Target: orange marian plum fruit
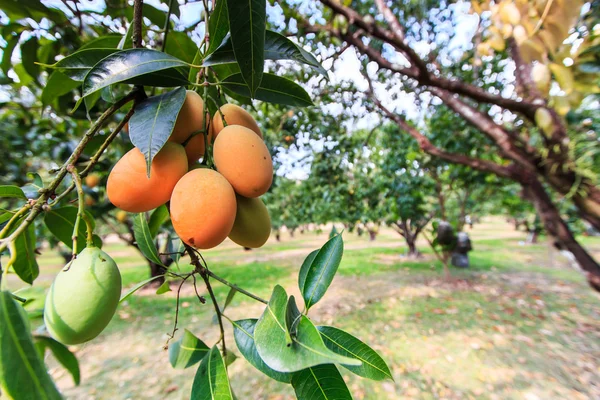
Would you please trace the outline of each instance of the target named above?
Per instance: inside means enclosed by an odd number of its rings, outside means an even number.
[[[97,186],[100,182],[101,181],[101,177],[97,174],[89,174],[85,179],[85,183],[88,187],[93,188]]]
[[[267,192],[272,183],[273,173],[272,159],[268,149],[262,139],[249,129],[238,125],[229,125],[222,130],[215,141],[213,151],[213,158],[218,171],[226,178],[237,193],[245,197],[252,198],[258,197]]]
[[[233,104],[226,104],[220,107],[220,112],[218,111],[214,114],[212,123],[213,129],[213,139],[215,139],[224,128],[223,119],[224,118],[227,125],[240,125],[252,130],[261,138],[263,137],[262,133],[257,123],[250,113],[238,106]]]
[[[183,241],[191,246],[202,249],[207,249],[217,246],[227,237],[233,226],[236,215],[236,197],[233,189],[227,180],[219,173],[211,169],[199,168],[186,173],[176,185],[171,196],[170,207],[171,218],[174,230]]]
[[[154,158],[151,166],[150,179],[147,175],[145,156],[136,148],[132,149],[121,158],[110,172],[107,183],[107,194],[111,203],[122,210],[136,213],[149,211],[162,205],[168,201],[177,182],[187,172],[188,164],[184,148],[179,144],[167,142]]]
[[[263,202],[260,198],[246,198],[239,195],[236,196],[237,204],[237,209],[235,221],[232,229],[228,237],[237,244],[246,248],[258,248],[264,245],[270,236],[271,228],[271,220],[267,209]]]
[[[210,117],[204,109],[204,103],[199,94],[194,91],[188,90],[186,93],[186,97],[178,116],[169,140],[171,142],[182,144],[188,139],[190,140],[186,143],[185,148],[189,163],[192,164],[204,155],[205,149],[204,135],[199,133],[190,138],[193,133],[204,129],[205,119]],[[213,137],[211,134],[212,128],[209,128],[208,140],[209,144]]]

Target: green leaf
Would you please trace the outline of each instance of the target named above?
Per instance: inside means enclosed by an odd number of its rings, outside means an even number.
[[[204,358],[204,357],[210,350],[206,344],[185,328],[183,335],[180,339],[169,346],[169,360],[174,369],[185,369],[197,363]]]
[[[119,43],[122,37],[121,35],[108,35],[106,36],[98,37],[82,45],[78,50],[80,51],[86,49],[97,49],[104,48],[113,49],[117,49]]]
[[[8,185],[4,185],[0,186],[0,198],[10,198],[27,199],[22,189],[16,186]]]
[[[343,241],[340,235],[336,235],[326,243],[318,252],[308,267],[303,264],[300,274],[299,282],[303,280],[304,284],[300,289],[304,299],[307,310],[321,299],[330,285],[338,269],[343,253]]]
[[[224,304],[221,310],[221,313],[223,313],[229,305],[233,299],[237,291],[235,288],[231,287],[229,291]],[[217,314],[213,314],[212,322],[214,325],[218,324],[218,318]]]
[[[180,238],[176,235],[169,237],[169,241],[167,247],[169,253],[171,253],[170,257],[172,258],[174,262],[178,265],[181,254],[185,249],[184,245]]]
[[[86,76],[83,83],[83,96],[85,97],[98,91],[103,88],[116,83],[128,81],[134,83],[141,81],[133,79],[155,72],[178,67],[186,67],[187,63],[172,56],[158,51],[142,48],[135,48],[121,51],[110,55],[93,66]],[[152,86],[163,86],[162,82],[157,82]],[[183,83],[187,83],[187,79],[182,76]],[[164,75],[173,79],[173,75]]]
[[[298,400],[352,400],[352,396],[349,391],[346,384],[336,366],[332,364],[325,364],[308,368],[304,370],[294,373],[291,382]]]
[[[231,38],[236,60],[239,65],[242,72],[243,80],[249,89],[250,97],[254,96],[260,86],[263,75],[264,63],[264,53],[266,22],[266,0],[249,0],[245,1],[233,0],[227,0],[228,15]]]
[[[81,50],[69,55],[54,64],[45,67],[58,69],[61,72],[73,80],[80,82],[83,82],[87,74],[91,69],[96,64],[107,57],[119,51],[119,50],[111,48],[91,48],[87,49]]]
[[[76,81],[70,78],[66,75],[59,71],[54,71],[50,76],[43,89],[41,97],[43,106],[47,105],[53,102],[57,98],[70,92],[81,85],[81,82]]]
[[[166,53],[174,56],[181,60],[185,61],[189,63],[193,63],[194,57],[198,49],[198,47],[194,41],[184,32],[171,31],[167,37],[167,41],[165,51]]]
[[[28,179],[29,177],[33,181],[21,187],[22,190],[26,197],[30,199],[33,199],[38,197],[40,193],[39,192],[43,187],[43,182],[39,174],[31,172],[27,174]]]
[[[161,277],[164,277],[164,275],[158,275],[145,280],[135,285],[126,293],[120,298],[119,303],[121,303],[124,301],[134,293],[141,288],[150,282]]]
[[[39,275],[39,267],[37,263],[35,255],[36,241],[35,229],[33,225],[29,225],[29,227],[15,239],[16,258],[12,266],[16,274],[26,283],[33,284],[33,282]]]
[[[307,92],[299,85],[285,78],[276,75],[265,73],[262,78],[261,83],[253,97],[257,99],[271,103],[294,106],[309,106],[313,104]],[[235,74],[228,77],[222,82],[222,86],[240,95],[247,97],[251,97],[247,86],[246,86],[241,74]]]
[[[215,7],[210,16],[209,23],[209,36],[210,40],[209,47],[206,53],[210,54],[218,48],[229,31],[229,20],[227,8],[227,4],[225,0],[217,1]]]
[[[288,300],[286,292],[281,286],[277,285],[274,289],[272,296],[264,312],[256,325],[254,336],[257,351],[263,361],[272,369],[282,372],[295,372],[316,365],[326,363],[338,363],[354,365],[360,365],[360,361],[339,355],[329,350],[325,345],[317,329],[307,317],[301,316],[295,337],[291,336],[286,327],[286,320]]]
[[[378,353],[362,341],[346,332],[336,328],[328,326],[318,326],[317,328],[320,332],[326,346],[335,353],[360,360],[363,364],[359,366],[345,366],[350,371],[362,377],[374,380],[393,379],[390,369]]]
[[[125,34],[121,38],[117,46],[117,49],[122,50],[126,48],[131,48],[132,46],[133,41],[132,39],[134,23],[130,23]]]
[[[21,45],[21,57],[23,66],[26,72],[36,81],[37,81],[40,71],[39,65],[35,63],[39,60],[37,60],[37,53],[39,46],[37,37],[34,36]]]
[[[139,249],[147,259],[159,265],[163,265],[158,255],[157,249],[147,223],[145,213],[138,213],[133,219],[133,223],[134,237]]]
[[[168,292],[171,291],[170,285],[168,281],[166,279],[157,290],[155,294],[160,295]]]
[[[287,329],[290,334],[291,338],[297,337],[298,326],[300,322],[302,315],[297,306],[294,296],[289,296],[286,312],[286,325]]]
[[[314,260],[320,249],[319,249],[312,251],[305,259],[300,269],[299,274],[299,280],[298,282],[301,293],[305,285],[307,275],[310,268]]]
[[[20,34],[19,35],[11,36],[10,39],[6,39],[7,43],[3,50],[3,52],[1,64],[1,68],[5,75],[7,75],[12,66],[12,60],[11,60],[14,50],[19,42]]]
[[[80,370],[78,361],[74,354],[63,344],[47,336],[35,336],[35,344],[42,358],[44,358],[45,350],[46,348],[50,349],[56,359],[71,375],[74,381],[75,385],[79,385],[80,381]]]
[[[197,75],[200,70],[200,68],[190,67],[190,69],[188,73],[188,81],[191,82],[196,82]],[[194,58],[192,62],[193,65],[199,65],[202,61],[202,56],[203,56],[200,48],[198,48],[195,54]]]
[[[16,303],[8,291],[1,291],[0,296],[0,385],[4,394],[9,398],[20,399],[43,399],[48,400],[61,399],[59,392],[48,374],[45,367],[36,350],[25,320],[21,306]]]
[[[210,350],[203,358],[197,371],[193,382],[191,400],[233,400],[233,396],[231,390],[224,361],[217,347],[213,346]]]
[[[161,149],[168,140],[175,125],[177,117],[186,97],[186,91],[184,87],[156,96],[150,97],[135,105],[135,112],[129,122],[129,134],[131,141],[140,151],[144,156],[146,160],[147,172],[148,177],[150,177],[151,164],[154,157]]]
[[[254,333],[257,319],[243,319],[245,320],[232,321],[234,328],[234,338],[239,351],[248,362],[258,370],[274,380],[285,383],[290,383],[292,374],[276,371],[268,366],[260,357],[256,348],[254,340]]]
[[[74,229],[75,222],[77,217],[78,209],[72,206],[66,206],[61,208],[53,209],[45,213],[44,220],[46,226],[55,237],[71,249],[73,248],[73,242],[72,238]],[[78,227],[77,238],[77,254],[86,247],[87,227],[83,220],[81,220]],[[93,222],[93,218],[89,212],[86,213]]]
[[[155,238],[160,228],[165,222],[169,220],[169,211],[166,206],[167,205],[162,205],[154,210],[150,216],[150,219],[148,224],[150,232],[153,238]]]
[[[327,77],[327,72],[321,65],[314,56],[297,45],[286,37],[276,32],[267,30],[265,38],[265,60],[293,60],[298,62],[307,64],[321,74]],[[231,63],[235,63],[236,61],[230,36],[226,36],[226,38],[216,51],[205,58],[203,62],[203,66],[208,66]]]

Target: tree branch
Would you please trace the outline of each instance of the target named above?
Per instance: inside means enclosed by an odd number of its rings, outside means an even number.
[[[143,0],[134,0],[133,20],[133,24],[132,41],[133,48],[140,48],[143,46],[142,39],[142,32],[143,12],[142,14],[143,8]]]

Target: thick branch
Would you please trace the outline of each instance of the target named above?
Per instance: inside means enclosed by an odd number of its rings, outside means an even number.
[[[142,32],[143,12],[142,14],[143,8],[143,0],[134,0],[133,20],[133,24],[132,41],[133,48],[141,48],[143,44],[142,43]]]

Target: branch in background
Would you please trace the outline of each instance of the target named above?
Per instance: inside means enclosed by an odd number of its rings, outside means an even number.
[[[475,169],[486,172],[490,172],[502,177],[510,178],[514,178],[513,173],[511,168],[499,165],[491,161],[473,158],[458,154],[447,152],[433,145],[428,138],[415,128],[410,125],[404,118],[386,108],[374,94],[373,89],[372,82],[368,74],[365,74],[369,87],[367,94],[384,114],[384,115],[397,124],[400,128],[408,133],[416,139],[421,149],[429,154],[446,160],[455,163],[469,166]]]
[[[132,41],[133,48],[140,48],[143,46],[142,41],[142,32],[143,12],[142,14],[143,8],[143,0],[134,0],[133,20],[133,24]]]
[[[92,138],[102,127],[107,120],[124,105],[133,100],[138,96],[138,92],[134,90],[106,110],[90,128],[83,137],[71,155],[59,170],[54,180],[46,187],[40,189],[40,197],[33,202],[33,207],[28,204],[22,207],[32,207],[28,216],[12,234],[8,238],[0,240],[0,252],[6,249],[9,243],[11,242],[27,229],[27,228],[42,211],[47,206],[47,202],[51,197],[55,195],[55,191],[68,173],[67,167],[76,163],[87,144]],[[94,165],[90,162],[89,168]]]

